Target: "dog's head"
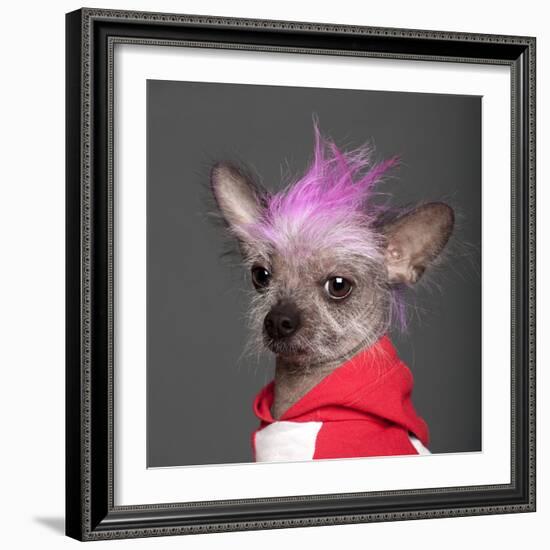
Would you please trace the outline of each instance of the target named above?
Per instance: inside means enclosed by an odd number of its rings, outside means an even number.
[[[393,315],[400,310],[397,289],[404,285],[414,285],[444,248],[452,232],[454,221],[453,209],[443,203],[427,203],[389,217],[386,211],[373,201],[374,187],[397,162],[395,158],[373,165],[367,149],[343,153],[330,141],[322,138],[316,128],[313,160],[305,175],[279,193],[270,194],[262,188],[244,171],[229,163],[218,163],[212,168],[211,181],[214,197],[230,232],[238,241],[243,260],[250,273],[251,283],[256,292],[252,301],[251,320],[258,340],[275,353],[295,363],[311,364],[333,360],[343,356],[359,346],[372,344],[388,329]]]

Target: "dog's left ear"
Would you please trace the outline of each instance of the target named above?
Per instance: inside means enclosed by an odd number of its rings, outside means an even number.
[[[413,284],[418,281],[426,269],[437,257],[441,253],[448,241],[454,226],[454,213],[451,207],[443,203],[436,202],[422,205],[384,226],[383,231],[385,239],[385,259],[390,283],[400,283]]]
[[[258,221],[265,205],[266,193],[242,168],[226,162],[214,164],[211,171],[211,187],[219,209],[229,228],[238,238],[242,238],[243,230],[249,225]]]

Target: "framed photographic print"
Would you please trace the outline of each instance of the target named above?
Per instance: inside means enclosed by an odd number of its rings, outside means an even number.
[[[66,532],[73,538],[91,540],[534,511],[535,503],[535,38],[88,9],[67,14],[67,195]]]

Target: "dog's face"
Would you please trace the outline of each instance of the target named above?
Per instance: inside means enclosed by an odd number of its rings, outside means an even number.
[[[250,272],[251,284],[256,290],[251,309],[252,325],[257,341],[261,340],[272,351],[294,362],[315,363],[337,358],[345,354],[359,342],[374,341],[387,321],[389,294],[382,262],[377,258],[360,256],[342,246],[317,246],[298,235],[282,249],[271,247],[264,249],[247,248],[246,264]],[[366,233],[365,238],[374,238]]]
[[[397,304],[395,298],[395,285],[414,284],[445,246],[453,228],[453,211],[442,203],[425,204],[381,225],[378,214],[361,207],[356,195],[361,191],[357,182],[341,180],[341,168],[330,163],[320,166],[318,142],[314,170],[284,192],[271,196],[258,186],[242,171],[227,163],[217,164],[212,170],[211,183],[218,206],[232,235],[238,240],[244,263],[250,274],[250,284],[254,292],[251,310],[251,325],[255,340],[290,362],[309,366],[341,358],[360,346],[372,345],[387,329]]]

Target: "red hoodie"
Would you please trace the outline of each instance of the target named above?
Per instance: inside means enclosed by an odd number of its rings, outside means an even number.
[[[388,337],[384,336],[372,346],[358,353],[329,374],[293,405],[276,421],[270,412],[274,396],[274,381],[267,384],[254,399],[254,411],[260,422],[260,427],[252,433],[253,457],[257,462],[420,454],[430,453],[424,447],[428,442],[428,429],[426,423],[416,413],[411,401],[413,379],[410,370],[399,358],[395,349]]]

